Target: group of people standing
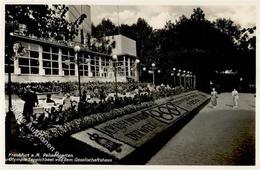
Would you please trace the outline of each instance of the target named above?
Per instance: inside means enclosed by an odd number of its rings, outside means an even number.
[[[233,108],[237,108],[238,106],[239,94],[237,90],[235,89],[234,89],[231,94],[232,95],[233,107]],[[212,87],[211,98],[211,103],[214,109],[215,107],[216,109],[217,104],[217,100],[218,96],[217,92],[214,87],[213,89]]]

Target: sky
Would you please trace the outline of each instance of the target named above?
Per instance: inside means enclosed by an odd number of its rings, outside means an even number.
[[[115,25],[122,24],[126,24],[130,25],[136,22],[139,17],[144,18],[153,28],[158,29],[163,28],[166,22],[170,20],[174,22],[180,17],[178,16],[184,15],[189,18],[192,13],[194,8],[200,7],[204,12],[205,16],[208,20],[212,21],[218,18],[229,18],[242,27],[251,27],[256,25],[256,7],[252,5],[237,5],[215,6],[184,6],[168,5],[160,6],[156,5],[134,6],[130,6],[122,5],[118,6],[108,5],[91,5],[91,18],[92,22],[96,25],[101,22],[102,18],[109,18]]]

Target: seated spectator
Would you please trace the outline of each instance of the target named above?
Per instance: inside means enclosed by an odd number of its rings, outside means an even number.
[[[71,98],[69,93],[67,93],[66,92],[65,97],[63,100],[63,108],[64,110],[68,110],[71,106],[72,99]]]
[[[47,103],[54,103],[54,105],[56,105],[55,101],[51,99],[51,94],[47,94],[46,104]]]
[[[87,97],[86,95],[86,91],[84,89],[83,94],[80,100],[80,101],[85,102]]]
[[[101,101],[105,101],[106,97],[105,91],[104,91],[103,87],[102,87],[99,92],[100,98]]]

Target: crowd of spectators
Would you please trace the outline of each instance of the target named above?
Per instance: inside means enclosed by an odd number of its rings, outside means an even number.
[[[11,93],[20,96],[18,97],[22,97],[24,92],[27,90],[26,88],[29,84],[33,90],[37,93],[45,93],[49,92],[56,93],[64,93],[62,94],[70,93],[76,96],[78,96],[78,94],[74,91],[77,91],[78,87],[78,83],[76,82],[65,82],[54,81],[50,82],[41,82],[21,83],[13,82],[11,88]],[[89,82],[85,83],[81,83],[81,87],[84,92],[84,89],[87,93],[91,95],[91,97],[100,97],[99,93],[101,89],[105,91],[107,94],[115,92],[115,86],[113,82]],[[133,82],[131,83],[127,82],[129,83],[118,82],[118,92],[122,94],[124,94],[129,91],[132,91],[137,88],[138,84]],[[8,85],[6,82],[5,87],[5,94],[8,94]],[[144,87],[148,84],[146,83],[139,83],[139,87]]]
[[[31,118],[29,120],[33,122],[39,129],[44,129],[54,125],[61,124],[83,116],[86,116],[98,113],[105,113],[110,111],[114,109],[121,108],[128,105],[135,105],[139,104],[143,102],[147,102],[155,100],[161,98],[181,93],[185,89],[178,87],[172,88],[167,85],[166,86],[162,84],[157,86],[153,86],[149,84],[145,83],[118,83],[118,96],[113,95],[111,96],[110,94],[115,92],[114,83],[110,83],[92,82],[82,84],[82,90],[83,92],[82,97],[77,103],[70,98],[71,96],[75,97],[74,91],[76,91],[78,87],[76,82],[68,82],[64,83],[54,82],[47,82],[45,83],[12,83],[12,92],[17,95],[23,98],[25,92],[28,91],[28,85],[35,93],[42,93],[53,92],[62,93],[64,97],[63,102],[61,105],[51,108],[47,113],[39,114],[31,114]],[[52,100],[50,94],[47,94],[46,103],[52,103],[56,105],[55,100]],[[98,100],[90,100],[95,97],[100,99]],[[91,97],[87,99],[86,94]]]

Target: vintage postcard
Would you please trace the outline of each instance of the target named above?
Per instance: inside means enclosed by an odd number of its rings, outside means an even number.
[[[45,166],[54,165],[148,165],[195,166],[231,166],[235,169],[241,167],[257,169],[257,150],[256,81],[257,73],[256,60],[257,8],[256,1],[233,3],[209,3],[205,2],[177,3],[169,1],[145,1],[134,3],[130,1],[120,2],[69,1],[49,2],[15,2],[8,1],[1,3],[2,25],[1,45],[3,58],[2,69],[3,100],[2,108],[4,135],[4,158],[3,163],[7,166],[32,164]]]

